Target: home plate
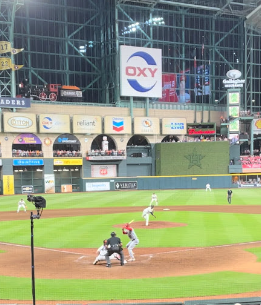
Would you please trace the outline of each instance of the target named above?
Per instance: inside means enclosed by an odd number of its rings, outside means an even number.
[[[162,209],[165,211],[169,211],[171,209],[166,208]]]

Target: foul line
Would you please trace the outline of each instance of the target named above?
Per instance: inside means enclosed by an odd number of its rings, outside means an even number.
[[[182,252],[192,251],[196,251],[205,249],[205,250],[217,248],[228,247],[239,246],[243,245],[247,245],[251,244],[260,243],[261,241],[255,241],[251,242],[248,242],[233,244],[220,245],[207,247],[198,247],[185,249],[179,250],[167,251],[155,253],[153,253],[153,255],[173,253]],[[139,256],[147,256],[152,254],[142,254]]]
[[[218,248],[238,246],[256,244],[261,242],[261,241],[255,241],[251,242],[246,242],[234,244],[219,245],[215,246],[205,247],[198,247],[185,249],[179,250],[168,251],[158,252],[151,254],[142,254],[139,256],[147,256],[173,253],[184,252],[192,251],[205,250]],[[82,259],[83,257],[92,256],[90,255],[77,252],[69,251],[58,249],[46,248],[38,247],[34,247],[34,249],[63,253],[70,254],[75,254],[80,255],[82,256],[78,259]],[[12,246],[17,247],[26,248],[30,248],[30,246],[15,244],[10,243],[0,242],[0,245]]]

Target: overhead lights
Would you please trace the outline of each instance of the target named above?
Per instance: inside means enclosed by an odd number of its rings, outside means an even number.
[[[149,25],[156,26],[164,25],[165,23],[164,18],[162,17],[156,17],[152,18],[146,21],[145,24]]]

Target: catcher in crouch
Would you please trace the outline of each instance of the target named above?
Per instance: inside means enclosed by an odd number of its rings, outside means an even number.
[[[135,246],[139,244],[139,240],[134,230],[130,225],[128,222],[122,229],[123,234],[127,234],[130,240],[126,246],[127,247],[130,258],[129,257],[128,261],[135,261],[135,259],[134,254],[132,250],[133,250]]]
[[[103,243],[103,245],[98,248],[97,251],[98,254],[93,263],[93,265],[95,265],[100,261],[105,261],[106,259],[105,255],[107,254],[107,250],[106,246],[107,240],[104,240]],[[120,255],[117,253],[113,253],[110,257],[111,260],[116,259],[120,261],[121,259]],[[128,261],[124,260],[124,264],[128,263],[126,262]]]

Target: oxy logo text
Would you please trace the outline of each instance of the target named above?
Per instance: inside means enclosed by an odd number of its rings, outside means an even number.
[[[135,90],[139,92],[147,92],[153,89],[156,85],[157,81],[154,80],[156,73],[159,69],[156,67],[142,67],[131,65],[130,65],[125,68],[125,72],[127,76],[131,77],[135,77],[133,78],[128,78],[127,80],[130,86]],[[136,57],[140,57],[149,66],[157,66],[157,64],[153,57],[149,54],[143,51],[139,51],[134,53],[128,58],[127,62],[130,63],[135,61],[130,60]],[[142,85],[142,78],[144,81],[144,78],[148,79],[152,79],[151,80],[152,85],[146,86]]]

